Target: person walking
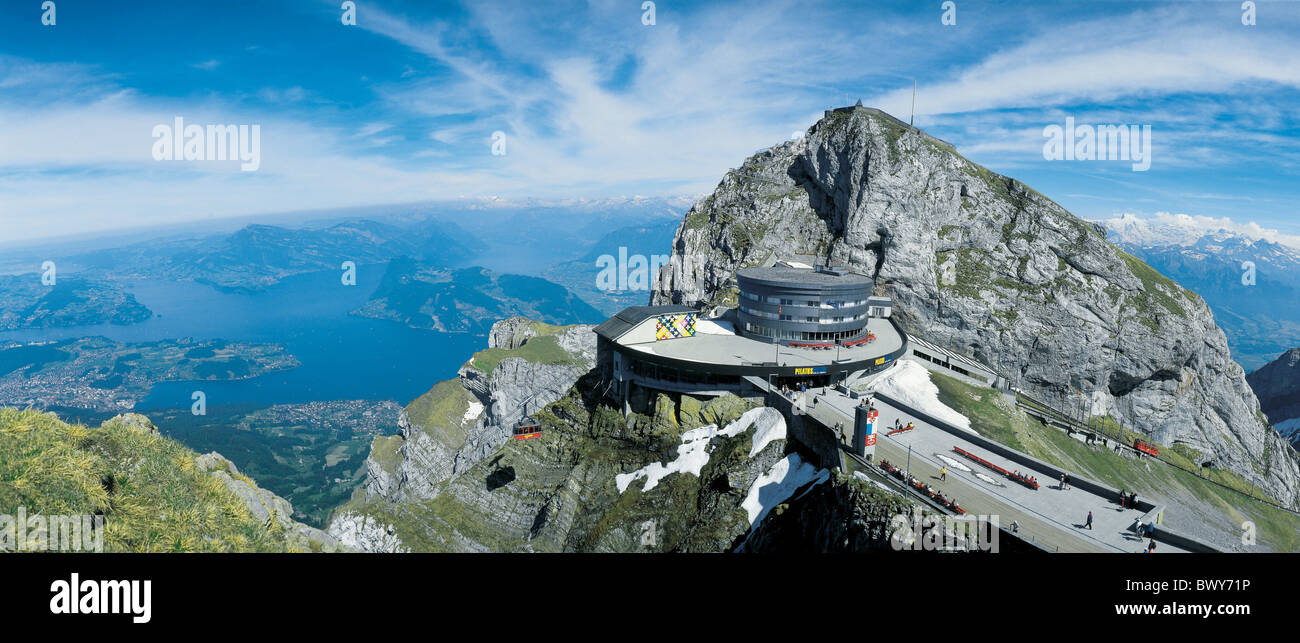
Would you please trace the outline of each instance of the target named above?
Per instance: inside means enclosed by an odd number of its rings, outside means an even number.
[[[945,465],[944,467],[941,467],[940,472],[940,477],[941,481],[946,481],[947,470]]]
[[[1093,513],[1089,510],[1087,517],[1085,525],[1087,529],[1092,530],[1093,518]]]
[[[1064,474],[1062,474],[1062,475],[1059,482],[1058,488],[1061,490],[1065,490],[1066,486],[1066,478]]]
[[[1147,549],[1147,553],[1153,553],[1156,548],[1156,544],[1154,540],[1155,539],[1151,539],[1148,544]]]

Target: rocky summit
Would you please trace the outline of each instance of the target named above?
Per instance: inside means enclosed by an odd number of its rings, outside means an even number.
[[[1204,300],[1108,242],[1104,230],[1080,219],[1035,190],[965,159],[950,145],[873,108],[832,109],[802,137],[758,152],[725,176],[715,190],[692,207],[677,230],[670,263],[662,269],[653,302],[707,306],[736,305],[735,272],[804,254],[816,261],[853,268],[876,279],[878,289],[893,297],[895,318],[907,332],[980,360],[1000,372],[1009,383],[1065,409],[1084,409],[1168,445],[1185,445],[1264,488],[1284,505],[1300,504],[1300,469],[1289,445],[1271,429]]]

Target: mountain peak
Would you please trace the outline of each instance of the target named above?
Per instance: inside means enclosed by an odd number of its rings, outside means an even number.
[[[895,318],[905,331],[986,364],[1016,386],[1063,405],[1089,408],[1163,444],[1183,443],[1211,456],[1289,504],[1296,503],[1300,472],[1295,465],[1263,467],[1282,446],[1255,413],[1257,406],[1205,301],[1106,240],[1100,230],[1024,184],[965,159],[951,146],[878,109],[854,106],[828,110],[803,139],[761,151],[725,176],[715,190],[692,206],[678,232],[653,303],[735,307],[739,296],[732,277],[742,268],[767,265],[783,257],[811,254],[827,264],[845,266],[889,285]]]

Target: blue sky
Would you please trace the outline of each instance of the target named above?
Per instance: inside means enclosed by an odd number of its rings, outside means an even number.
[[[267,212],[463,198],[602,198],[637,195],[702,195],[749,155],[811,126],[826,108],[861,100],[907,119],[913,79],[918,85],[916,125],[954,144],[968,158],[1028,183],[1082,217],[1168,212],[1220,218],[1300,233],[1296,202],[1300,175],[1300,4],[1257,1],[1256,26],[1243,26],[1241,2],[1003,2],[956,0],[956,26],[943,26],[941,1],[876,3],[657,1],[654,26],[642,25],[642,1],[444,3],[356,0],[357,26],[343,26],[339,1],[184,2],[174,6],[88,0],[56,0],[56,26],[43,26],[39,0],[0,1],[0,242]],[[178,117],[197,124],[260,124],[261,167],[242,173],[237,162],[158,162],[151,157],[153,127]],[[1125,161],[1044,161],[1043,128],[1069,117],[1080,123],[1151,125],[1153,146],[1151,170],[1135,173]],[[492,133],[506,133],[506,155],[492,155]]]

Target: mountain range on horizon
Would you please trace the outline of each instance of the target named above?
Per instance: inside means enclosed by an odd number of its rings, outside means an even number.
[[[1216,323],[1225,331],[1234,359],[1248,371],[1253,371],[1270,362],[1289,349],[1300,345],[1300,239],[1250,224],[1181,215],[1168,215],[1146,218],[1126,214],[1119,217],[1096,221],[1107,229],[1108,239],[1161,272],[1201,295],[1214,311]]]

